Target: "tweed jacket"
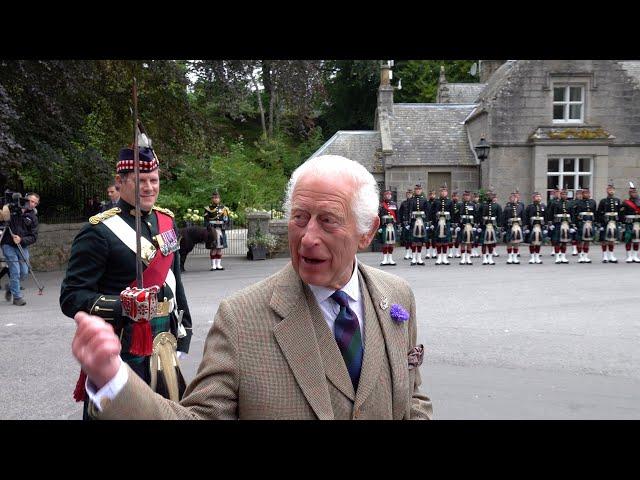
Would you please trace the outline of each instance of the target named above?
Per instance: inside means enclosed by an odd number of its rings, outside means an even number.
[[[421,382],[419,368],[409,368],[408,353],[415,347],[417,335],[415,298],[407,282],[396,276],[359,263],[358,275],[364,303],[364,359],[358,387],[355,392],[336,342],[309,288],[302,282],[290,263],[270,277],[222,301],[205,343],[203,358],[197,373],[179,404],[155,394],[130,370],[127,383],[113,400],[103,400],[101,413],[91,403],[90,414],[99,419],[431,419],[432,407],[430,399],[418,390]],[[390,306],[400,304],[411,314],[408,321],[398,323],[390,317]]]

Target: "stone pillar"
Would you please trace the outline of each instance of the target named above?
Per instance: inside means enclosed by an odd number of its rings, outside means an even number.
[[[269,229],[269,221],[271,218],[270,212],[254,212],[250,213],[247,213],[246,217],[247,219],[247,238],[251,237],[256,234],[259,229],[262,234],[268,233]]]
[[[288,240],[288,220],[284,219],[274,219],[269,221],[268,229],[269,233],[275,235],[278,239],[278,244],[276,249],[273,253],[273,257],[289,257],[290,255]]]

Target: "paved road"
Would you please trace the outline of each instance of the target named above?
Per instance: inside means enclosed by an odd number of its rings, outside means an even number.
[[[422,370],[424,389],[433,398],[435,417],[441,419],[640,419],[640,327],[638,292],[639,264],[579,264],[555,265],[545,248],[544,265],[507,265],[503,248],[495,266],[459,265],[412,267],[397,258],[398,266],[386,268],[410,280],[418,302],[419,340],[427,349]],[[32,280],[27,281],[26,307],[14,307],[0,299],[0,419],[81,419],[81,408],[71,397],[79,369],[70,353],[70,342],[74,332],[74,322],[59,311],[58,298],[62,272],[38,273],[38,280],[46,285],[43,296],[38,296]],[[289,260],[281,259],[252,262],[240,257],[224,258],[225,272],[208,272],[208,258],[189,257],[184,281],[194,320],[194,337],[190,354],[183,363],[188,382],[193,377],[201,357],[204,339],[222,298],[279,270]],[[381,256],[367,252],[358,256],[362,262],[377,266]],[[625,258],[620,248],[615,255]]]

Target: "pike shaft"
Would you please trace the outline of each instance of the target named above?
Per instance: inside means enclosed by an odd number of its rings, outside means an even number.
[[[136,242],[136,284],[138,288],[143,288],[142,264],[141,251],[141,219],[140,196],[140,169],[139,162],[138,139],[137,129],[138,127],[137,88],[137,82],[134,75],[133,82],[133,91],[134,123],[133,127],[134,137],[134,144],[133,148],[134,154],[135,192],[135,220]]]

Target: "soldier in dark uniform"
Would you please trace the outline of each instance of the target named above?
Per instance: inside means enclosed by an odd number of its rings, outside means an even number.
[[[430,227],[427,231],[426,251],[425,258],[431,259],[432,258],[436,258],[436,248],[435,242],[433,236],[433,226],[428,219],[429,227]],[[430,220],[430,213],[436,201],[436,191],[429,191],[427,202],[427,216]]]
[[[529,264],[539,264],[543,263],[540,257],[540,250],[548,231],[545,226],[546,224],[546,205],[541,202],[542,196],[538,191],[532,194],[533,203],[527,206],[524,213],[524,218],[525,228],[524,232],[526,240],[529,244],[530,257]]]
[[[557,187],[551,191],[551,195],[547,206],[547,215],[554,203],[558,202],[560,199],[561,194],[560,193],[560,189],[557,185]],[[555,256],[555,251],[552,247],[551,255],[550,253],[551,256]]]
[[[571,205],[567,197],[567,188],[562,188],[560,200],[554,202],[548,209],[547,222],[551,232],[552,242],[556,258],[555,264],[563,263],[564,264],[569,263],[566,257],[566,252],[567,244],[571,242],[571,236],[575,232],[575,228]]]
[[[158,393],[169,398],[181,397],[185,387],[177,359],[189,350],[192,323],[180,273],[179,247],[173,213],[154,205],[159,191],[158,160],[151,148],[140,148],[140,191],[143,280],[145,287],[159,286],[157,309],[151,319],[134,322],[135,311],[127,307],[127,287],[136,285],[135,180],[133,170],[133,149],[125,148],[120,153],[116,178],[121,194],[117,207],[93,216],[74,239],[66,274],[61,286],[60,305],[64,314],[72,318],[80,311],[99,316],[112,325],[122,344],[121,359]],[[87,408],[89,401],[85,394],[85,375],[81,374],[73,397],[78,401],[85,400],[83,419],[89,419]],[[157,345],[157,339],[162,339],[165,346]],[[173,351],[166,352],[169,345]]]
[[[620,219],[624,222],[624,226],[623,238],[627,254],[626,263],[640,263],[640,259],[638,256],[638,251],[640,244],[640,199],[635,185],[629,181],[630,186],[629,193],[629,198],[623,202],[620,208]]]
[[[575,235],[577,252],[579,256],[578,263],[592,263],[588,256],[590,242],[594,241],[596,230],[596,215],[597,207],[595,201],[591,198],[591,194],[589,188],[583,188],[581,191],[580,199],[573,202],[573,218],[576,225],[576,231]]]
[[[421,184],[416,184],[413,197],[409,200],[409,206],[411,218],[410,230],[412,235],[412,258],[411,265],[424,265],[422,258],[422,245],[427,242],[428,223],[428,204],[423,194]]]
[[[449,250],[448,257],[451,258],[461,258],[460,248],[460,244],[458,240],[458,233],[460,230],[460,201],[459,196],[457,191],[453,191],[451,199],[453,205],[451,226],[452,230],[452,239],[449,244]]]
[[[491,189],[487,194],[487,200],[481,205],[480,214],[481,229],[480,236],[480,242],[482,246],[483,261],[483,265],[495,265],[493,258],[493,252],[499,237],[499,232],[501,227],[502,217],[502,208],[497,202],[497,196]]]
[[[457,241],[461,246],[462,257],[460,263],[462,265],[472,265],[471,256],[471,252],[472,246],[476,240],[477,236],[476,230],[478,222],[478,213],[475,203],[471,201],[471,195],[469,191],[463,191],[463,200],[458,205],[459,214],[458,216]]]
[[[517,195],[515,191],[510,194],[510,201],[505,206],[503,210],[503,218],[502,223],[505,229],[505,242],[507,246],[508,257],[507,264],[519,264],[518,253],[520,243],[524,240],[523,236],[524,218],[524,209],[521,203],[517,201]]]
[[[521,200],[521,195],[518,188],[515,189],[516,199],[516,203],[517,203],[521,206],[523,213],[526,208],[526,206]],[[520,257],[520,252],[518,251],[516,255],[516,257]]]
[[[476,216],[477,214],[477,220],[478,224],[476,230],[476,234],[474,242],[472,246],[471,253],[471,258],[479,258],[480,254],[478,250],[479,244],[479,239],[481,230],[479,214],[482,206],[482,202],[480,201],[480,197],[478,192],[474,192],[472,197],[472,201],[475,206]]]
[[[392,257],[393,250],[396,240],[395,234],[397,219],[397,206],[396,202],[392,200],[392,194],[391,190],[385,190],[383,194],[383,200],[379,206],[380,227],[378,231],[380,240],[382,244],[383,260],[380,265],[382,266],[389,265],[396,265]]]
[[[602,199],[598,204],[597,219],[599,223],[599,239],[601,244],[603,255],[602,263],[617,263],[617,260],[613,252],[616,239],[619,237],[619,225],[618,225],[621,202],[619,198],[615,197],[615,187],[611,181],[607,187],[607,197]]]
[[[221,204],[221,199],[218,191],[214,191],[211,200],[211,205],[204,208],[205,212],[204,216],[206,228],[210,231],[205,246],[210,249],[211,266],[210,271],[219,270],[224,270],[221,264],[222,253],[222,249],[227,248],[227,243],[226,230],[228,229],[230,221],[228,208]]]
[[[577,217],[575,216],[576,208],[578,204],[583,198],[583,189],[576,189],[575,198],[570,200],[570,205],[574,220],[577,222]],[[578,249],[577,230],[576,233],[572,235],[572,256],[577,256],[579,253]]]
[[[411,250],[411,233],[410,226],[411,222],[410,201],[413,195],[413,189],[407,189],[406,194],[406,199],[402,202],[398,211],[398,220],[401,226],[400,242],[406,248],[404,259],[409,261],[412,257]]]
[[[440,187],[440,193],[439,197],[432,205],[430,215],[430,220],[432,224],[433,230],[432,240],[435,244],[438,257],[435,265],[447,264],[448,266],[450,263],[447,258],[447,250],[452,237],[451,226],[451,220],[453,212],[453,202],[448,197],[448,188],[446,184]]]

